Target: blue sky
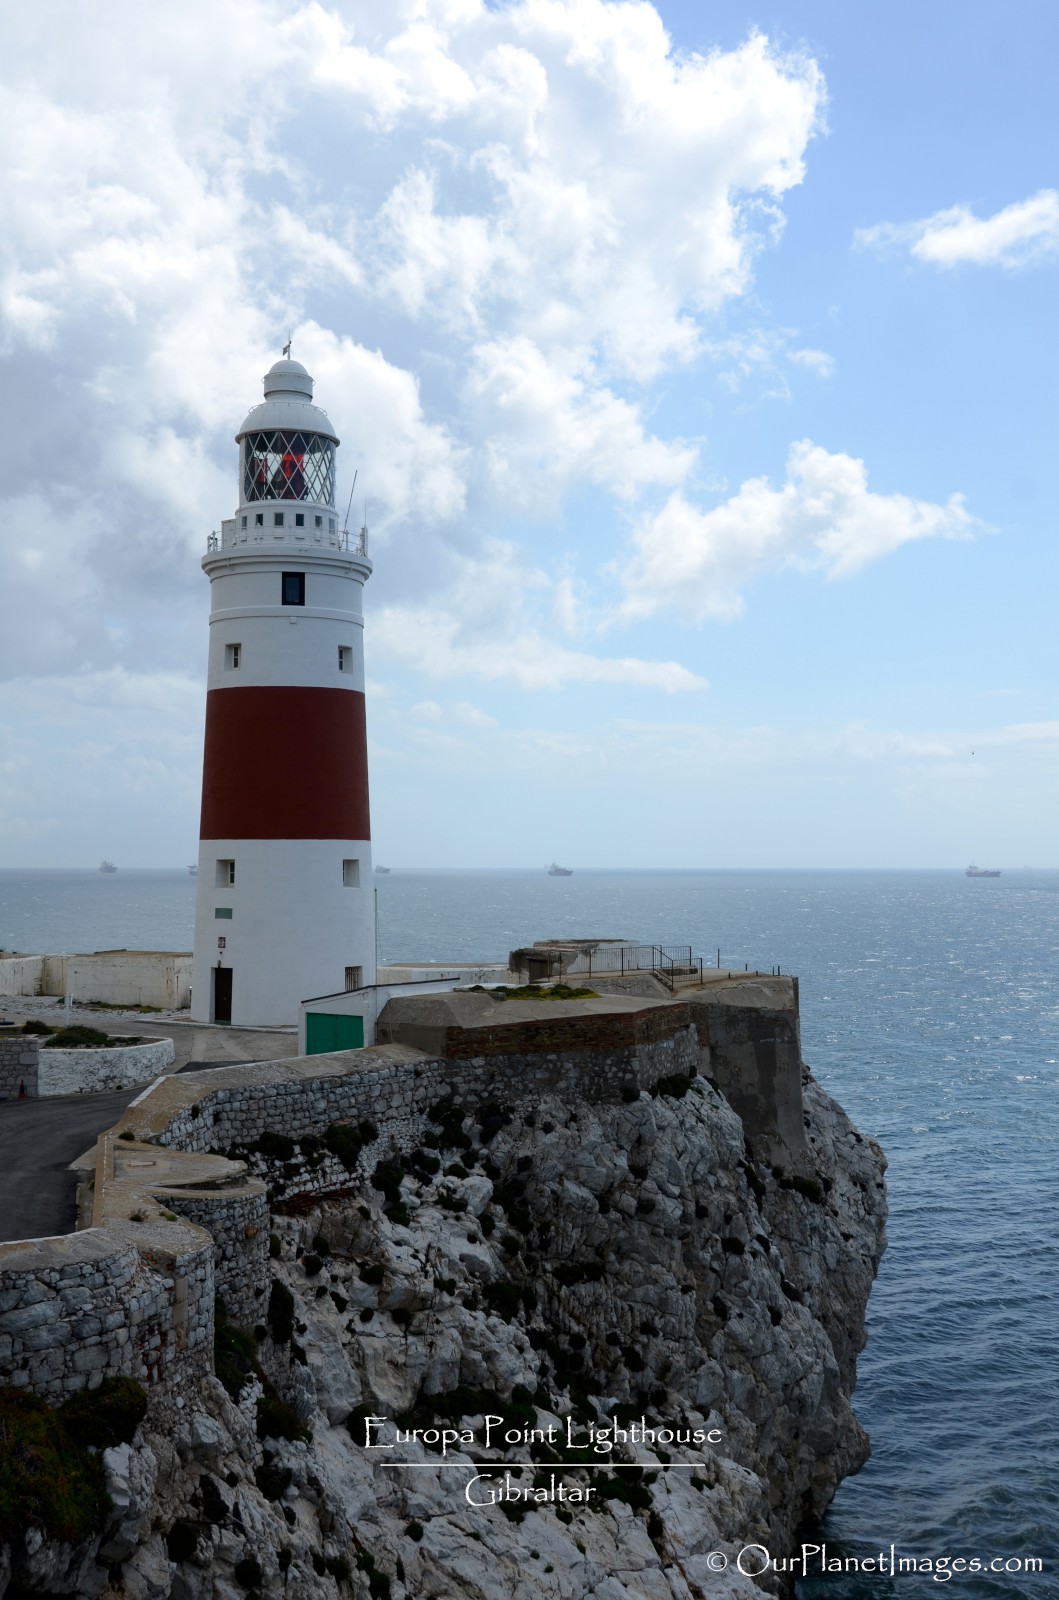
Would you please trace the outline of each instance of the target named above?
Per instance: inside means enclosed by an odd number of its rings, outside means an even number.
[[[198,565],[208,532],[235,509],[235,431],[289,328],[343,440],[340,481],[366,490],[375,572],[365,596],[375,854],[392,865],[869,866],[1053,865],[1059,762],[1052,616],[1057,588],[1052,475],[1059,384],[1054,309],[1059,230],[1054,81],[1059,13],[1047,3],[828,4],[434,0],[189,3],[174,15],[114,1],[123,51],[72,6],[60,50],[42,13],[12,22],[1,125],[10,180],[0,240],[0,358],[12,407],[0,553],[0,865],[179,864],[195,855],[208,591]]]

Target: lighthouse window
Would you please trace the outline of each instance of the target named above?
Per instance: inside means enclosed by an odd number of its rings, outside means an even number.
[[[334,505],[335,444],[333,440],[316,435],[289,430],[244,435],[242,444],[243,501],[282,500],[307,500],[328,505]]]
[[[298,528],[304,526],[304,513],[295,513],[295,524]]]
[[[284,527],[284,512],[276,512],[274,515],[274,526],[279,527]]]
[[[315,527],[318,529],[322,529],[323,519],[321,515],[315,515],[314,520]]]
[[[347,646],[338,646],[338,667],[341,672],[348,672],[352,671],[352,648]]]
[[[343,886],[348,887],[360,887],[359,859],[345,859],[342,864],[343,872]]]
[[[345,991],[348,992],[356,990],[362,986],[362,966],[347,966],[345,969]]]
[[[218,859],[216,866],[216,887],[222,887],[235,886],[235,859],[227,859]]]
[[[240,668],[241,654],[241,643],[230,643],[225,646],[225,666],[226,670],[236,670]]]
[[[264,517],[263,513],[255,513],[255,527],[262,527],[264,522]]]
[[[282,576],[282,604],[286,606],[305,606],[305,574],[296,572],[284,572]]]
[[[241,518],[241,528],[245,530],[247,526],[247,517],[244,513]]]

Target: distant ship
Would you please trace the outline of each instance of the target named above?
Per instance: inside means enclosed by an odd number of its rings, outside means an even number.
[[[391,870],[388,866],[380,865],[376,865],[374,869],[376,874],[389,874]]]
[[[99,864],[99,871],[104,874],[113,874],[118,870],[115,864],[105,859]]]
[[[197,877],[197,864],[190,864],[187,868],[188,874],[193,877]]]
[[[567,877],[573,875],[573,869],[566,868],[559,865],[553,861],[547,870],[548,876],[563,877]]]
[[[1000,869],[982,869],[975,865],[970,865],[965,870],[965,875],[974,878],[998,878],[1001,874]]]

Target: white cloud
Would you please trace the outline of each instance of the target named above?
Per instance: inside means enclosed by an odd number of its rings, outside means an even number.
[[[675,662],[597,656],[556,643],[546,623],[554,601],[554,586],[545,573],[523,567],[513,546],[496,542],[479,558],[462,558],[456,567],[457,577],[448,591],[432,596],[428,604],[389,605],[374,615],[368,645],[372,654],[412,668],[433,680],[468,677],[494,682],[508,682],[527,690],[555,689],[570,684],[620,684],[654,688],[667,693],[704,689],[707,682]],[[419,715],[430,720],[435,702],[420,703]]]
[[[621,570],[626,594],[619,613],[625,618],[647,617],[664,607],[692,619],[737,616],[743,609],[742,589],[762,573],[793,567],[801,571],[822,570],[830,579],[848,575],[911,541],[934,537],[965,538],[981,526],[966,510],[958,493],[942,505],[897,494],[884,495],[868,491],[865,463],[842,453],[833,454],[805,439],[790,448],[785,485],[775,490],[765,478],[747,480],[727,502],[704,512],[677,490],[660,510],[641,519],[634,536],[634,554]]]
[[[834,371],[834,360],[828,353],[812,348],[802,348],[787,351],[787,357],[792,363],[806,368],[822,378],[830,377]]]
[[[591,483],[626,499],[647,485],[671,485],[684,480],[694,464],[696,451],[681,440],[666,442],[645,434],[638,408],[596,383],[573,363],[554,357],[549,361],[529,339],[520,336],[478,346],[467,384],[467,399],[484,437],[484,466],[491,484],[509,507],[541,512],[555,509],[573,484]]]
[[[968,206],[959,205],[938,212],[923,220],[904,224],[881,224],[855,231],[854,242],[858,248],[907,247],[915,258],[945,268],[966,264],[1002,266],[1011,269],[1033,265],[1059,254],[1059,192],[1048,188],[1025,200],[1011,204],[987,218],[977,218]]]

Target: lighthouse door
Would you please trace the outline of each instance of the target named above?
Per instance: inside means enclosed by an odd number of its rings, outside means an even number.
[[[215,967],[213,971],[213,1022],[231,1024],[232,990],[232,980],[233,974],[231,968]]]

